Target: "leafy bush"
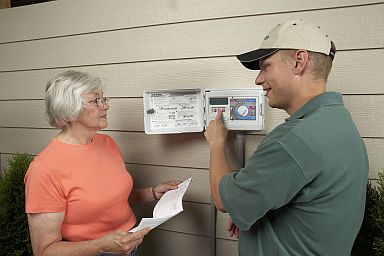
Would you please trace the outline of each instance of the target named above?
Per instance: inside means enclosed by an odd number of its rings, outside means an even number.
[[[377,233],[373,240],[373,248],[377,256],[378,255],[384,255],[384,174],[379,172],[379,176],[378,185],[375,192],[376,198],[375,204],[372,207],[372,222],[373,227]]]
[[[352,251],[352,255],[357,256],[376,255],[380,256],[384,256],[384,174],[379,172],[379,178],[377,186],[373,186],[370,182],[367,187],[366,201],[365,212],[363,223],[355,243]]]
[[[0,179],[0,255],[19,256],[33,255],[29,235],[27,217],[25,211],[24,176],[33,158],[27,154],[15,154],[8,160],[9,166],[4,170],[5,174]]]

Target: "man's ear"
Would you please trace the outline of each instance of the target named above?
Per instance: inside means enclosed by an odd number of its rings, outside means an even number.
[[[297,50],[295,53],[294,58],[295,64],[294,71],[296,75],[302,74],[307,67],[307,66],[309,62],[309,56],[308,51],[304,50]]]

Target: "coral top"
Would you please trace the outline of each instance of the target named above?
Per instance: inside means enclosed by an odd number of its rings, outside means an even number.
[[[35,158],[29,167],[25,177],[26,213],[66,212],[61,229],[63,239],[69,241],[84,241],[98,238],[117,229],[128,230],[136,224],[136,218],[128,202],[128,198],[133,188],[133,180],[127,171],[117,144],[108,135],[96,134],[91,144],[83,145],[74,145],[62,143],[56,139],[52,139],[48,146],[39,154]]]

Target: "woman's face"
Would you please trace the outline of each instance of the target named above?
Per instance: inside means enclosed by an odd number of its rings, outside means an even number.
[[[103,93],[102,89],[97,91],[88,93],[82,95],[83,100],[85,103],[84,110],[76,122],[85,128],[93,131],[97,131],[103,129],[107,127],[107,111],[110,107],[103,97]]]

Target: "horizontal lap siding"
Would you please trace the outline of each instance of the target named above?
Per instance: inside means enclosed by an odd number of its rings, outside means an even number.
[[[383,116],[384,108],[384,95],[344,95],[343,98],[346,106],[349,110],[360,132],[363,137],[384,137],[384,129],[378,129],[378,127],[384,127],[384,120]],[[0,101],[0,127],[17,127],[40,128],[49,128],[50,126],[45,119],[44,108],[44,104],[43,100],[26,100],[24,101]],[[143,132],[144,128],[143,103],[142,98],[127,98],[123,99],[118,98],[110,100],[110,109],[108,112],[108,130],[129,131]],[[289,116],[283,111],[266,107],[266,130],[256,133],[261,134],[265,134],[269,132],[278,125],[282,123]],[[153,135],[147,135],[149,139]]]
[[[274,25],[287,19],[298,17],[311,20],[321,25],[334,40],[339,51],[336,56],[328,85],[329,90],[342,92],[344,101],[359,129],[367,146],[370,162],[370,178],[377,178],[377,174],[384,166],[384,128],[383,108],[384,92],[382,85],[384,77],[384,67],[381,63],[384,56],[383,33],[378,33],[383,23],[383,5],[376,1],[341,0],[337,1],[296,0],[271,2],[258,0],[169,1],[165,0],[137,1],[116,0],[108,4],[99,0],[67,0],[4,10],[0,10],[0,167],[5,167],[9,155],[16,152],[39,153],[58,131],[49,127],[45,120],[43,103],[45,83],[53,75],[70,68],[82,70],[105,78],[107,83],[105,94],[112,97],[108,129],[102,132],[112,136],[118,143],[129,171],[134,178],[136,187],[150,186],[165,180],[194,178],[184,198],[184,212],[152,231],[140,248],[142,255],[210,255],[210,227],[209,150],[202,133],[167,135],[146,135],[143,131],[143,110],[142,95],[144,90],[191,88],[245,88],[253,86],[257,72],[244,69],[236,60],[235,55],[255,48]],[[248,158],[265,135],[288,117],[283,111],[267,108],[266,129],[262,132],[247,132],[245,138],[245,153]],[[218,256],[237,255],[237,241],[226,233],[227,214],[217,213],[216,238]],[[239,169],[239,162],[236,158],[234,132],[228,142],[229,161],[234,169]],[[151,215],[153,203],[134,208],[139,217]]]
[[[188,189],[183,198],[185,200],[191,202],[196,202],[208,204],[211,202],[209,184],[208,174],[209,174],[207,169],[185,168],[181,167],[163,166],[155,166],[139,164],[128,164],[127,168],[131,174],[135,182],[134,186],[138,188],[143,187],[151,186],[157,182],[171,180],[176,179],[182,181],[192,177],[192,181]]]
[[[150,256],[150,255],[163,256],[179,255],[188,256],[207,256],[211,255],[210,252],[210,238],[205,236],[200,236],[182,233],[166,231],[164,230],[152,230],[147,237],[145,237],[143,245],[139,246],[139,255]]]
[[[182,134],[172,135],[147,135],[140,132],[121,132],[109,131],[104,132],[112,136],[116,140],[119,145],[125,161],[128,163],[171,166],[179,167],[198,168],[208,168],[209,164],[209,151],[206,142],[201,133]],[[0,128],[0,137],[3,141],[0,145],[0,152],[4,153],[23,152],[27,152],[31,154],[36,154],[44,148],[51,138],[58,131],[50,129],[31,129],[9,128]],[[384,150],[384,140],[381,138],[363,138],[367,147],[370,163],[370,178],[377,178],[377,172],[383,169],[384,163],[384,158],[382,157]],[[260,142],[265,137],[262,135],[245,135],[245,149],[246,159],[250,156]],[[234,149],[234,145],[228,144],[229,160],[233,169],[238,169],[238,163]],[[234,138],[229,140],[234,143]]]
[[[192,203],[184,201],[183,206],[184,211],[180,213],[168,221],[160,225],[159,229],[198,235],[203,236],[210,236],[211,233],[210,230],[211,225],[210,214],[211,209],[210,204],[206,204]],[[152,211],[155,204],[145,204],[139,206],[141,207],[134,208],[135,213],[137,213],[138,217],[152,217]]]
[[[20,8],[10,9],[0,14],[0,34],[5,36],[0,38],[0,43],[5,42],[17,41],[93,32],[122,29],[172,23],[211,19],[235,17],[239,16],[272,14],[302,10],[315,10],[349,6],[368,5],[383,2],[379,0],[340,0],[336,1],[328,0],[319,1],[315,0],[308,0],[276,1],[272,4],[262,0],[244,0],[240,1],[224,0],[201,1],[195,0],[174,2],[166,0],[131,1],[121,0],[114,0],[113,3],[107,4],[103,1],[85,0],[80,1],[74,0],[58,1],[46,4],[33,5],[26,8]],[[14,29],[9,29],[11,24]],[[87,18],[83,19],[85,14]],[[27,20],[32,22],[24,22]]]
[[[150,27],[135,28],[131,29],[79,35],[75,36],[4,44],[0,44],[0,71],[24,70],[85,65],[94,65],[130,62],[161,60],[187,58],[225,56],[238,54],[246,50],[254,49],[256,44],[260,43],[264,35],[270,30],[272,25],[290,18],[299,17],[309,19],[322,25],[326,31],[332,31],[331,35],[339,50],[373,48],[383,47],[384,33],[377,33],[377,28],[381,25],[382,9],[375,6],[364,6],[359,8],[355,7],[340,9],[330,9],[297,13],[286,13],[267,16],[255,16],[193,22]],[[359,16],[359,19],[351,19],[346,22],[344,16],[351,17]],[[364,31],[364,37],[354,31]]]
[[[8,166],[8,155],[6,154],[0,154],[0,175],[2,175],[4,171]]]
[[[239,63],[236,58],[233,56],[216,58],[161,61],[154,62],[119,64],[75,68],[105,78],[107,83],[106,94],[112,97],[142,97],[144,90],[150,90],[162,88],[185,88],[192,87],[205,89],[210,88],[244,88],[253,86],[258,71],[245,70]],[[333,65],[333,70],[329,78],[328,86],[329,90],[340,91],[346,94],[372,94],[383,93],[382,81],[384,80],[384,65],[375,65],[371,63],[380,63],[384,58],[384,49],[375,49],[373,50],[362,50],[338,52]],[[42,99],[45,86],[50,77],[67,69],[49,69],[47,70],[38,70],[0,73],[0,78],[2,89],[0,100],[19,99]]]

